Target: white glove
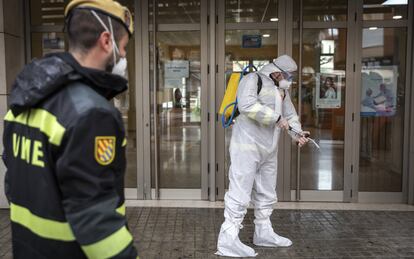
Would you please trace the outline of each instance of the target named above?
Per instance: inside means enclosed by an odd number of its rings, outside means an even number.
[[[310,136],[310,132],[308,131],[302,131],[300,135],[298,134],[296,138],[297,143],[298,141],[298,146],[301,147],[305,145],[305,144],[309,142],[309,141],[308,137]]]

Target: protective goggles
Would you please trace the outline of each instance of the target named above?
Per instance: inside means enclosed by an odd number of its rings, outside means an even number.
[[[285,79],[291,82],[293,81],[293,76],[294,78],[293,74],[289,73],[290,72],[285,71],[282,69],[277,65],[276,64],[275,62],[272,62],[281,72],[284,78]]]

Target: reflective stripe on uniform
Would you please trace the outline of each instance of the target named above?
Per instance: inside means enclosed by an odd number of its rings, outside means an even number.
[[[125,216],[126,210],[125,204],[122,204],[121,206],[116,209],[116,213],[117,212],[122,215]]]
[[[254,104],[250,107],[250,108],[246,110],[247,114],[248,117],[252,119],[256,119],[256,116],[258,112],[260,112],[262,106],[260,104],[256,103]]]
[[[43,133],[48,137],[50,143],[59,146],[65,133],[65,129],[57,120],[56,116],[47,111],[43,109],[32,109],[22,113],[15,117],[10,109],[5,117],[6,121],[19,123],[31,127],[39,129]],[[29,113],[30,115],[28,119]]]
[[[11,221],[19,224],[27,228],[35,234],[44,238],[46,238],[63,241],[74,241],[75,238],[69,225],[67,222],[62,222],[48,219],[40,217],[34,214],[28,209],[24,207],[11,203],[10,205]]]
[[[125,147],[127,144],[127,140],[125,137],[122,143],[122,147]]]
[[[272,124],[270,123],[275,121],[275,116],[276,116],[275,112],[270,109],[271,108],[265,107],[262,112],[263,112],[262,124],[267,125],[268,125]]]
[[[88,245],[81,246],[83,251],[84,251],[88,258],[107,258],[115,256],[124,250],[133,240],[132,236],[125,226],[116,231],[112,234],[98,242]]]

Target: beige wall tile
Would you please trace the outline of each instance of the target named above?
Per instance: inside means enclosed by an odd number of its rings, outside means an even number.
[[[2,94],[6,94],[7,92],[6,72],[5,55],[5,35],[4,33],[0,33],[0,95]]]
[[[5,95],[0,95],[0,116],[1,120],[0,127],[0,158],[3,152],[3,142],[2,138],[3,134],[3,127],[4,127],[3,123],[3,119],[7,110],[7,96]],[[2,160],[0,159],[0,204],[0,208],[3,208],[7,206],[7,202],[4,193],[4,178],[5,170],[6,170]]]
[[[4,118],[7,111],[7,96],[5,95],[0,95],[0,155],[2,154],[3,150],[3,126],[4,128],[3,118]]]
[[[6,169],[2,161],[0,161],[0,208],[8,208],[8,203],[4,193],[4,178]]]

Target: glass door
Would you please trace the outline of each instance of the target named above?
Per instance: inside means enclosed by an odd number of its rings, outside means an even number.
[[[223,97],[230,77],[234,73],[241,73],[246,66],[254,66],[259,70],[265,65],[272,61],[278,55],[279,49],[278,25],[279,23],[279,1],[275,0],[247,1],[235,1],[228,0],[224,1],[216,1],[218,18],[218,28],[216,32],[218,50],[216,56],[218,67],[216,91],[216,109],[219,109]],[[230,142],[232,134],[232,126],[225,129],[222,128],[221,118],[216,117],[216,147],[217,177],[216,182],[218,188],[216,198],[222,200],[228,187],[229,181],[228,173],[231,161],[229,151]],[[255,71],[250,69],[249,72]]]
[[[405,158],[404,152],[406,135],[404,128],[406,123],[406,103],[407,74],[406,67],[409,60],[407,56],[409,43],[407,42],[408,32],[408,2],[392,5],[376,0],[365,0],[363,4],[361,54],[359,61],[361,65],[359,91],[360,95],[359,136],[358,197],[358,201],[371,202],[403,202],[404,177],[403,162]]]
[[[150,43],[151,57],[150,75],[151,123],[151,177],[152,199],[200,199],[205,198],[206,190],[203,186],[203,173],[205,173],[204,156],[207,152],[207,147],[204,143],[203,136],[207,134],[203,127],[206,122],[203,114],[205,110],[204,105],[206,97],[204,75],[208,71],[202,71],[202,53],[206,47],[202,41],[202,24],[201,20],[202,12],[202,1],[184,0],[177,1],[160,0],[149,2]]]
[[[345,129],[345,111],[350,108],[346,106],[347,90],[347,39],[348,35],[347,31],[348,1],[312,0],[314,1],[294,1],[294,23],[293,48],[294,58],[299,61],[299,76],[294,85],[292,95],[300,115],[303,130],[311,131],[311,136],[319,142],[320,150],[310,143],[302,148],[292,147],[291,194],[291,199],[301,201],[343,201],[344,179]]]

